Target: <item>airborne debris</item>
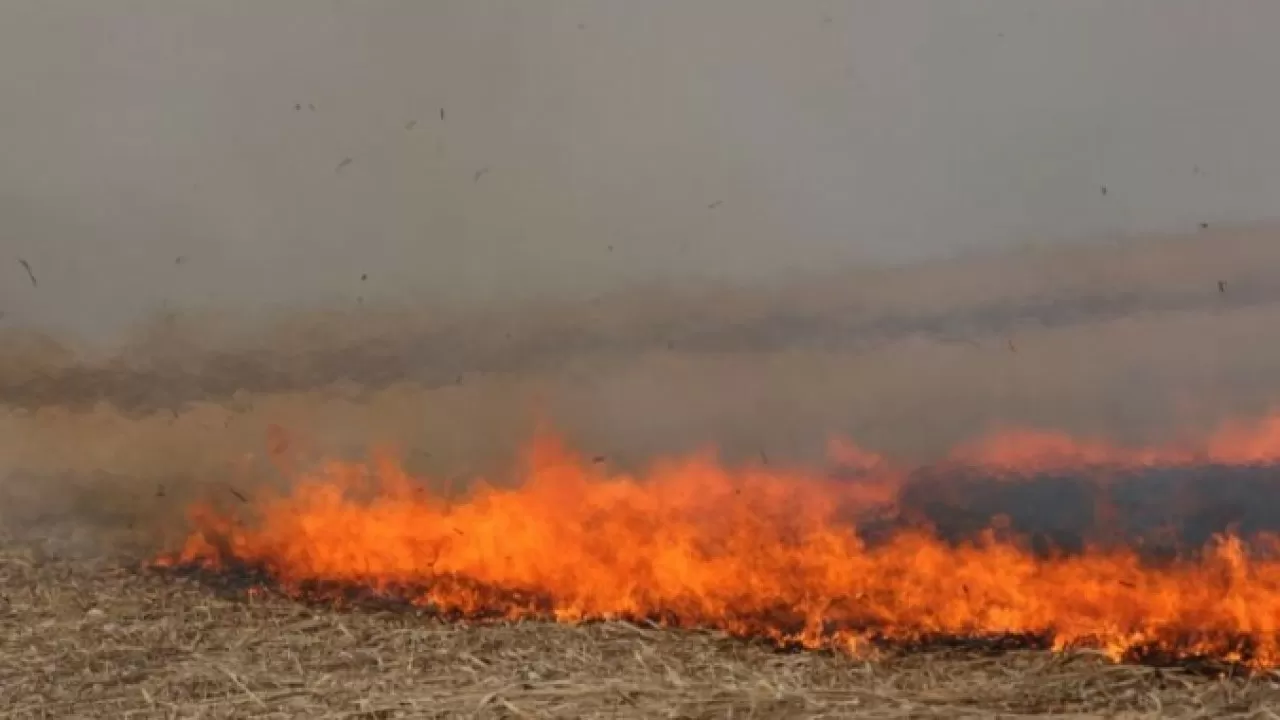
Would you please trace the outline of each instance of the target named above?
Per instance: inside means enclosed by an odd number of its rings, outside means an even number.
[[[722,200],[718,200],[713,202],[708,205],[708,209],[713,209],[719,207],[723,202]]]
[[[19,258],[18,261],[25,270],[33,287],[38,288],[38,282],[30,264],[25,259]]]

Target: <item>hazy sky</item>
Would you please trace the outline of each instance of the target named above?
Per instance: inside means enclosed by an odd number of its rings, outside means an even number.
[[[164,305],[245,309],[427,293],[498,305],[535,294],[588,293],[637,281],[707,277],[734,280],[826,269],[841,263],[903,261],[1002,245],[1263,221],[1280,214],[1280,103],[1273,88],[1280,73],[1280,4],[1272,0],[885,0],[866,2],[751,0],[399,0],[7,0],[0,13],[0,321],[106,334]],[[41,284],[33,289],[18,258],[28,259]]]

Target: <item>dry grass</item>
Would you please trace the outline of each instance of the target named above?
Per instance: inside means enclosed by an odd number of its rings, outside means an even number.
[[[230,600],[188,582],[144,574],[110,564],[41,559],[37,552],[9,546],[0,556],[0,718],[101,717],[229,718],[572,717],[757,717],[956,718],[960,717],[1271,718],[1280,701],[1274,678],[1213,679],[1148,668],[1111,666],[1087,656],[1066,657],[1030,652],[991,658],[917,654],[873,663],[816,653],[788,654],[707,633],[679,633],[642,629],[619,623],[574,628],[537,623],[482,627],[449,625],[403,613],[337,613],[275,599]]]

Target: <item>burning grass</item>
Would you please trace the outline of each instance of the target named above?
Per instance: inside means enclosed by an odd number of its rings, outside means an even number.
[[[1264,717],[1279,700],[1276,646],[1280,609],[1280,544],[1264,535],[1220,534],[1202,549],[1152,561],[1126,538],[1069,552],[1041,552],[1022,544],[1007,520],[966,539],[925,527],[876,525],[919,504],[908,490],[971,514],[994,508],[1005,494],[973,495],[948,462],[990,474],[990,484],[1029,482],[1053,490],[1054,511],[1064,507],[1063,483],[1043,483],[1043,472],[1082,477],[1094,491],[1134,481],[1126,472],[1155,467],[1159,484],[1229,468],[1248,498],[1276,485],[1280,424],[1274,417],[1253,428],[1229,428],[1200,447],[1125,450],[1056,436],[1017,434],[1009,444],[979,442],[920,476],[850,446],[836,447],[840,470],[831,476],[760,466],[725,467],[710,456],[668,459],[633,477],[571,452],[548,436],[535,441],[521,482],[497,488],[480,482],[457,494],[408,473],[388,455],[367,463],[331,461],[311,468],[280,457],[287,489],[219,487],[224,505],[196,504],[182,550],[160,556],[151,568],[42,561],[16,550],[0,555],[4,642],[0,659],[0,717],[515,717],[1019,717]],[[1164,492],[1196,509],[1201,497]],[[1107,501],[1094,519],[1112,517],[1119,507]]]
[[[987,645],[1016,637],[1023,646],[1098,650],[1113,660],[1154,664],[1239,665],[1257,669],[1280,666],[1280,535],[1222,533],[1204,546],[1153,565],[1124,543],[1044,555],[994,527],[956,544],[925,528],[902,527],[873,542],[861,531],[861,517],[899,505],[905,476],[882,459],[846,446],[842,457],[857,477],[849,481],[764,467],[728,468],[707,457],[665,460],[641,476],[615,475],[544,434],[533,443],[522,483],[506,489],[479,484],[463,497],[444,497],[384,455],[371,464],[332,462],[297,474],[289,492],[242,499],[250,517],[197,505],[192,514],[193,530],[181,552],[160,557],[159,565],[202,569],[214,575],[251,569],[293,598],[347,604],[354,598],[397,602],[442,616],[476,620],[645,621],[672,628],[713,629],[786,647],[839,650],[861,657],[883,646],[918,646],[940,638]],[[966,447],[958,457],[996,469],[1069,469],[1101,479],[1120,469],[1150,465],[1249,464],[1280,457],[1275,417],[1254,428],[1227,428],[1201,448],[1126,449],[1021,433],[1007,447],[998,442]],[[946,491],[946,476],[932,486]]]
[[[892,654],[872,663],[839,653],[781,653],[763,643],[739,641],[714,632],[676,632],[616,621],[574,626],[540,622],[476,624],[443,622],[419,611],[342,611],[297,603],[273,594],[227,598],[198,583],[117,566],[45,560],[12,544],[0,556],[0,717],[270,718],[525,717],[738,717],[985,718],[989,717],[1262,718],[1280,701],[1280,690],[1271,674],[1215,678],[1147,667],[1111,665],[1095,654],[1018,651],[991,656],[966,649]]]
[[[1256,634],[1182,631],[1149,641],[1135,640],[1119,649],[1107,646],[1108,636],[1084,637],[1064,646],[1055,630],[982,630],[962,631],[905,629],[871,624],[855,628],[830,620],[816,636],[807,631],[804,618],[796,616],[790,608],[779,606],[773,612],[751,617],[734,617],[729,624],[717,619],[704,619],[705,626],[676,615],[587,617],[574,620],[576,626],[616,623],[651,629],[717,633],[781,652],[835,652],[875,661],[917,653],[951,652],[977,656],[1037,650],[1042,651],[1096,653],[1113,661],[1174,669],[1207,676],[1245,675],[1272,668],[1265,648],[1260,648]],[[229,600],[270,598],[303,603],[316,608],[343,611],[406,613],[440,622],[479,626],[494,626],[512,622],[558,622],[553,598],[480,585],[464,577],[439,578],[436,586],[397,586],[375,589],[352,583],[312,581],[293,586],[282,586],[266,569],[241,566],[212,568],[194,564],[152,568],[166,575],[197,583]],[[420,599],[461,593],[484,600],[483,606],[463,610],[453,606],[443,606]]]

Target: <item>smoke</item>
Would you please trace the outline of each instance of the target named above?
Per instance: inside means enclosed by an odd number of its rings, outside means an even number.
[[[847,435],[888,454],[927,459],[995,424],[1042,425],[1139,442],[1204,431],[1222,418],[1261,413],[1276,394],[1274,326],[1280,249],[1268,225],[1280,187],[1280,151],[1272,141],[1275,4],[1247,1],[1206,13],[1196,2],[1091,0],[1031,9],[1016,0],[847,4],[731,0],[526,4],[471,2],[340,4],[130,0],[130,12],[102,13],[77,3],[15,2],[0,6],[0,68],[6,111],[0,130],[0,468],[10,522],[152,528],[177,515],[187,493],[275,476],[263,445],[269,426],[288,428],[302,452],[349,455],[383,442],[398,446],[414,468],[446,476],[499,473],[538,417],[547,417],[577,445],[625,468],[663,454],[714,444],[729,458],[820,464],[829,434]],[[1097,247],[1081,240],[1126,237]]]
[[[1263,313],[1280,298],[1280,287],[1269,271],[1280,258],[1271,231],[1204,234],[1197,237],[990,256],[903,269],[832,274],[788,284],[650,289],[602,296],[585,303],[549,303],[508,307],[489,312],[370,307],[356,311],[296,312],[271,321],[236,327],[234,316],[168,312],[139,327],[112,356],[89,361],[45,334],[5,330],[0,390],[12,405],[31,408],[51,404],[86,406],[103,400],[125,411],[177,410],[195,400],[225,400],[237,392],[293,392],[346,381],[371,389],[406,380],[432,387],[454,383],[460,375],[554,369],[574,359],[623,360],[666,349],[700,357],[783,351],[854,353],[896,343],[921,341],[1016,350],[1014,334],[1113,323],[1141,314],[1164,322],[1178,316]]]
[[[0,132],[0,309],[4,325],[36,327],[106,346],[156,312],[204,310],[250,315],[396,301],[420,306],[461,305],[496,312],[537,299],[578,300],[638,284],[736,284],[808,276],[847,265],[915,262],[1026,243],[1178,232],[1273,220],[1280,156],[1269,135],[1276,112],[1270,86],[1280,59],[1268,30],[1280,19],[1280,7],[1250,0],[1207,13],[1195,2],[1089,0],[1034,10],[1015,0],[838,4],[755,0],[555,3],[549,6],[452,0],[427,4],[389,0],[366,5],[132,0],[128,14],[24,0],[0,7],[0,67],[23,69],[0,74],[7,110]],[[41,283],[33,289],[16,258],[27,259]]]
[[[287,452],[305,460],[360,456],[378,446],[393,446],[415,472],[461,479],[503,476],[538,421],[549,421],[576,446],[621,468],[638,468],[660,455],[716,447],[726,459],[822,466],[829,437],[845,435],[875,450],[914,462],[927,462],[961,442],[1003,426],[1048,427],[1130,443],[1166,443],[1204,434],[1224,420],[1262,414],[1278,394],[1273,368],[1280,348],[1265,331],[1277,321],[1279,288],[1265,276],[1278,251],[1270,232],[1254,231],[1004,254],[892,270],[847,272],[804,283],[620,293],[587,304],[551,303],[486,314],[462,311],[449,315],[367,307],[358,312],[297,313],[252,324],[230,315],[169,315],[142,327],[109,355],[88,355],[35,332],[11,332],[2,345],[0,435],[9,521],[91,538],[79,547],[100,549],[104,531],[144,546],[180,526],[182,508],[197,495],[278,482],[279,428],[288,430]],[[992,495],[974,513],[1012,512],[1008,497]]]

